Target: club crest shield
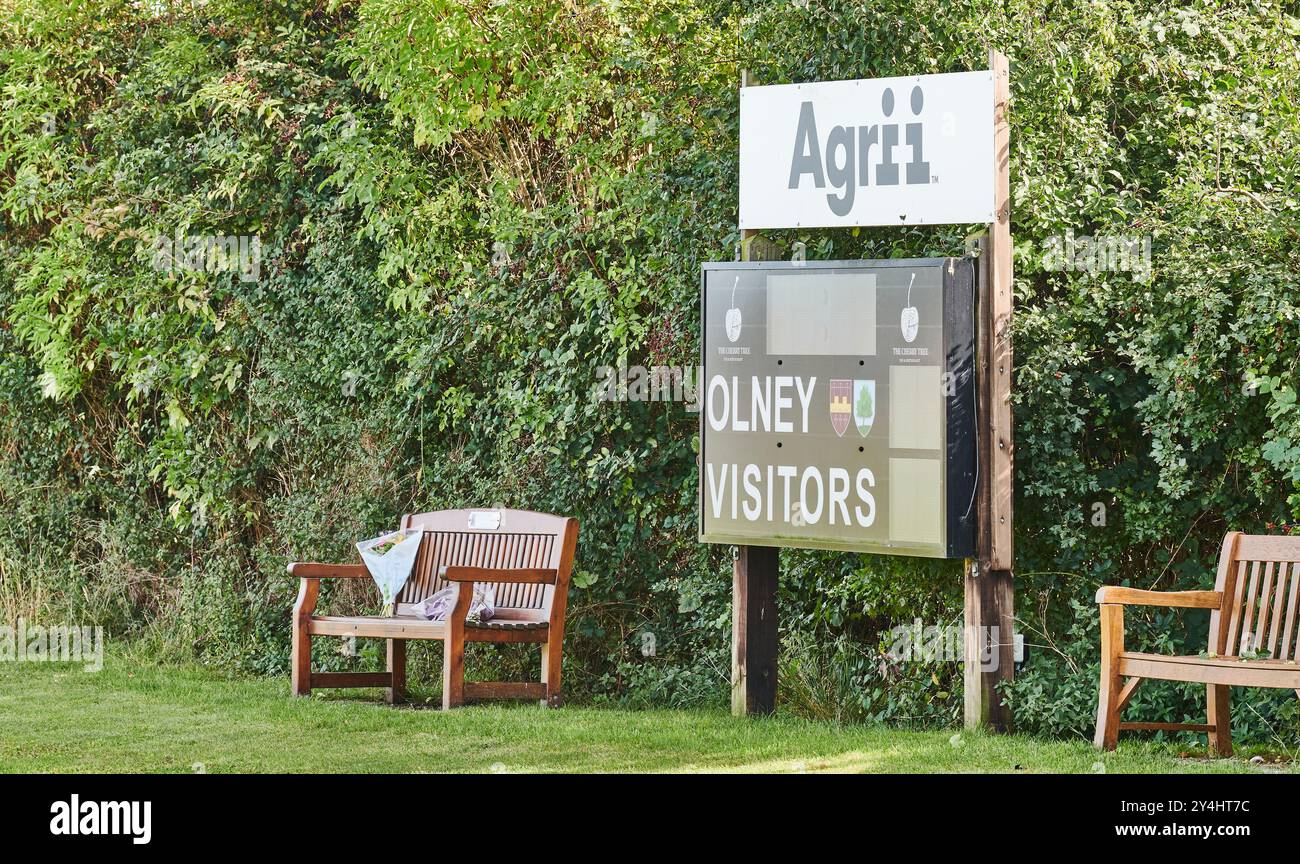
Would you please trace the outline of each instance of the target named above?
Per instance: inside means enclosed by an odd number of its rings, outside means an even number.
[[[855,425],[860,434],[864,438],[868,436],[874,423],[874,419],[876,411],[876,382],[872,380],[854,380],[853,385],[853,416]]]
[[[833,427],[837,435],[842,437],[847,429],[852,415],[852,408],[851,401],[853,394],[853,381],[846,379],[831,379],[829,383],[830,387],[830,416]]]

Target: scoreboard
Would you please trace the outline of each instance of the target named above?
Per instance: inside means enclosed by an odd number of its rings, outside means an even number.
[[[699,535],[702,542],[815,548],[956,559],[974,554],[976,479],[974,357],[975,261],[969,257],[865,261],[745,262],[704,264],[701,284],[702,360],[699,479]]]

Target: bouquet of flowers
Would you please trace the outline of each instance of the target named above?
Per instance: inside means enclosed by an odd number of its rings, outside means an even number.
[[[395,599],[410,576],[422,538],[422,532],[418,530],[406,532],[394,532],[356,543],[357,548],[366,567],[380,591],[383,607],[382,615],[389,616],[393,614]]]

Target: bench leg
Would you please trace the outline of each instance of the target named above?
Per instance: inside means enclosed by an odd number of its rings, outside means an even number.
[[[563,706],[562,686],[562,645],[560,640],[552,640],[542,644],[542,659],[541,682],[546,685],[547,698],[542,704],[547,707],[557,708]]]
[[[1207,688],[1207,723],[1215,728],[1209,735],[1210,748],[1218,757],[1230,757],[1233,753],[1230,723],[1230,689],[1228,685],[1219,685],[1209,684]]]
[[[388,704],[405,701],[406,679],[406,639],[387,639],[387,670],[391,676],[391,686],[386,689],[385,697]]]
[[[447,710],[464,703],[464,670],[463,666],[465,645],[462,630],[460,634],[454,632],[456,628],[451,629],[444,641],[443,709]]]
[[[310,681],[311,671],[311,637],[304,626],[295,625],[292,637],[291,681],[292,695],[297,696],[309,696],[311,691]]]
[[[292,612],[291,653],[291,691],[294,696],[309,696],[311,691],[311,636],[308,629],[309,622],[317,601],[319,589],[319,579],[303,578],[300,582],[299,594]]]
[[[1123,650],[1123,607],[1116,604],[1104,604],[1100,606],[1101,624],[1101,661],[1097,721],[1094,744],[1097,748],[1109,751],[1116,748],[1119,728],[1121,683],[1118,668],[1119,655]]]

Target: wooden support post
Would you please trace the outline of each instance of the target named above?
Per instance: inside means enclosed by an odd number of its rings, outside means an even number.
[[[1013,434],[1011,404],[1012,349],[1011,330],[1013,307],[1013,252],[1010,226],[1009,127],[1009,68],[1006,56],[994,50],[989,57],[995,85],[995,220],[989,228],[988,293],[982,297],[988,310],[985,314],[991,329],[987,345],[990,359],[987,378],[991,391],[985,428],[991,433],[986,440],[991,466],[991,489],[989,523],[991,536],[987,559],[989,570],[1011,572],[1013,555]]]
[[[1010,713],[996,690],[997,684],[1014,679],[1014,595],[1012,573],[1013,442],[1010,397],[1012,366],[1010,330],[1013,307],[1009,164],[1009,68],[1006,56],[996,51],[990,51],[990,67],[994,77],[995,155],[995,214],[983,252],[977,312],[978,398],[978,561],[968,561],[964,577],[965,615],[965,721],[968,728],[985,726],[1002,732],[1011,729]]]
[[[776,547],[738,546],[736,554],[733,576],[732,713],[737,716],[772,713],[775,709],[779,636],[776,599],[779,574],[779,551]],[[740,231],[740,260],[750,260],[752,242],[757,239],[756,231]],[[740,87],[756,83],[745,69],[741,74]]]
[[[775,547],[741,546],[737,548],[733,579],[732,711],[734,715],[769,714],[774,711],[776,698],[778,639],[777,591],[779,572],[779,550]]]
[[[1011,731],[1011,715],[996,688],[998,684],[1014,680],[1014,645],[1013,586],[1010,571],[983,570],[978,562],[968,560],[964,580],[965,616],[965,644],[964,715],[967,728],[985,727],[997,731]]]

